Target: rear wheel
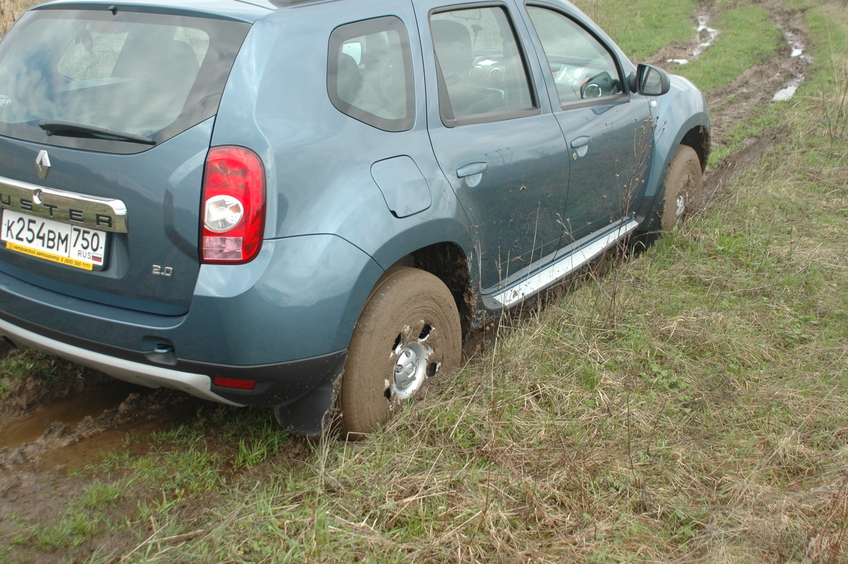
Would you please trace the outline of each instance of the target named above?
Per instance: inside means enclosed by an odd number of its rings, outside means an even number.
[[[429,379],[439,374],[449,373],[458,367],[461,357],[461,326],[456,304],[451,293],[442,281],[430,273],[411,268],[399,267],[386,272],[373,291],[357,323],[350,345],[343,375],[339,400],[341,431],[345,437],[354,439],[377,429],[409,398],[419,392]]]
[[[700,160],[694,149],[685,145],[680,145],[677,150],[666,173],[664,184],[665,193],[660,208],[660,226],[662,231],[668,231],[683,221],[684,217],[692,214],[702,203],[702,194],[703,180]]]

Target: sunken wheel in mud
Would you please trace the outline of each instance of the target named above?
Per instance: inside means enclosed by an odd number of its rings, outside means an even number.
[[[432,274],[413,268],[400,267],[388,270],[376,285],[355,327],[343,373],[339,400],[341,432],[345,438],[356,439],[379,428],[411,397],[425,385],[427,380],[439,374],[448,374],[458,367],[461,357],[461,327],[457,306],[451,293],[442,281]]]
[[[667,231],[680,224],[685,217],[692,214],[702,204],[702,196],[703,178],[700,160],[694,149],[685,145],[679,145],[666,173],[664,182],[665,192],[660,212],[661,230]]]

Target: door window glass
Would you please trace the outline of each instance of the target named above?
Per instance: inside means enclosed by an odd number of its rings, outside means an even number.
[[[536,108],[528,78],[526,66],[505,10],[499,7],[485,7],[468,10],[457,10],[432,14],[430,24],[434,48],[440,72],[440,103],[443,121],[450,126],[471,118],[476,122],[522,115]]]
[[[528,12],[544,49],[556,86],[561,105],[617,95],[623,93],[622,84],[617,67],[611,54],[598,40],[575,22],[563,14],[544,8],[529,6]]]

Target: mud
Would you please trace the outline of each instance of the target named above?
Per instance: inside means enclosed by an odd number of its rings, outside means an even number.
[[[794,85],[796,89],[802,83],[812,61],[806,50],[806,30],[803,13],[799,11],[788,11],[772,6],[773,2],[764,2],[770,9],[772,23],[783,32],[785,41],[778,55],[763,64],[752,66],[737,77],[730,85],[708,92],[708,100],[710,109],[713,147],[725,144],[727,132],[742,118],[750,114],[753,107],[772,102],[777,94],[783,92],[781,98],[787,95],[786,89]],[[661,67],[672,73],[683,64],[688,64],[698,59],[705,50],[704,45],[716,40],[721,31],[712,29],[718,22],[720,12],[712,1],[703,2],[695,16],[697,34],[693,40],[687,43],[674,43],[663,48],[655,55],[643,61]],[[732,168],[739,169],[740,159],[731,157],[736,162]],[[711,173],[708,169],[705,181],[710,182]],[[741,164],[753,162],[744,159]]]
[[[185,414],[196,411],[192,406],[202,405],[201,401],[179,392],[164,389],[152,390],[110,380],[98,389],[51,401],[30,409],[26,414],[0,422],[3,432],[0,454],[0,470],[9,471],[21,466],[45,470],[76,469],[85,465],[90,456],[120,443],[126,434],[145,435],[155,430],[168,428],[185,420]],[[4,479],[0,478],[0,493]]]
[[[84,481],[67,478],[71,471],[85,467],[105,452],[127,449],[140,454],[149,448],[146,438],[155,431],[169,430],[202,412],[206,403],[181,393],[167,390],[149,390],[113,381],[101,374],[63,363],[58,370],[54,365],[46,372],[59,374],[58,380],[35,378],[0,378],[0,443],[0,525],[12,515],[41,522],[53,520],[64,502],[78,495],[85,487]],[[728,86],[709,93],[714,148],[725,143],[727,133],[741,117],[749,115],[754,107],[772,102],[776,94],[789,95],[786,89],[802,82],[811,62],[805,51],[806,36],[802,13],[772,8],[772,20],[783,31],[786,42],[779,55],[764,63],[746,70]],[[784,133],[778,129],[747,140],[741,148],[705,174],[705,205],[710,206],[723,197],[725,186],[759,160]],[[716,28],[719,13],[712,1],[702,2],[692,21],[698,32],[691,42],[669,45],[644,61],[674,72],[681,62],[697,60],[722,31]],[[475,333],[466,345],[466,356],[475,356],[497,332],[497,325],[491,324]],[[100,538],[98,544],[120,552],[122,540]],[[85,552],[76,552],[61,558],[85,559]],[[14,351],[9,352],[0,342],[0,355],[19,355]],[[37,562],[52,558],[41,554],[34,557]],[[38,357],[35,363],[59,362]]]
[[[135,388],[119,381],[110,381],[91,391],[71,396],[65,399],[38,405],[24,414],[3,424],[3,432],[0,436],[0,449],[7,447],[15,447],[25,442],[33,441],[44,434],[48,427],[56,423],[71,427],[75,426],[87,417],[98,416],[109,409],[118,407]]]

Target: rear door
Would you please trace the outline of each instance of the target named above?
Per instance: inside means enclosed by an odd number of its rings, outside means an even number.
[[[188,311],[199,267],[198,254],[199,208],[204,159],[209,148],[214,115],[230,68],[249,27],[248,23],[175,14],[144,13],[103,7],[83,10],[41,9],[26,13],[0,44],[0,231],[0,270],[42,288],[100,303],[155,313],[175,315]]]
[[[570,158],[561,131],[546,101],[537,95],[536,85],[542,81],[539,64],[529,56],[524,46],[526,30],[516,26],[512,7],[504,4],[446,5],[442,2],[425,1],[416,3],[422,28],[425,58],[436,72],[428,74],[428,104],[430,136],[437,160],[469,216],[478,236],[483,292],[509,284],[510,280],[550,261],[561,244],[564,230],[561,214],[566,202]]]

